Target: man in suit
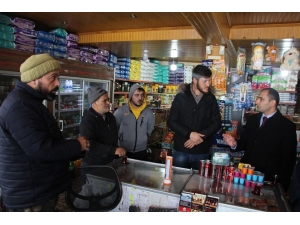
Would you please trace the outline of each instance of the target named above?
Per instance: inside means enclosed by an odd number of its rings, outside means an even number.
[[[253,115],[249,117],[239,140],[237,141],[231,136],[227,134],[223,134],[223,140],[233,149],[238,150],[245,150],[245,153],[241,160],[242,163],[247,163],[255,167],[255,170],[265,174],[265,178],[264,180],[273,182],[275,181],[281,184],[285,192],[287,192],[296,160],[296,146],[297,142],[296,137],[296,128],[295,124],[283,116],[277,108],[279,101],[279,95],[277,91],[271,88],[262,89],[256,100],[257,109],[260,113]]]

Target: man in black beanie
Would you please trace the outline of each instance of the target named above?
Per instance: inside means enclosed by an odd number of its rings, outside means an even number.
[[[109,112],[110,108],[110,103],[107,91],[100,87],[92,86],[88,88],[88,101],[91,106],[89,110],[84,114],[82,121],[80,125],[80,134],[86,137],[90,142],[90,150],[82,161],[82,166],[93,165],[104,165],[109,163],[114,160],[116,155],[120,157],[125,156],[126,152],[123,148],[118,147],[118,134],[117,129],[116,120],[113,114]]]
[[[83,151],[88,149],[89,143],[83,136],[73,140],[65,140],[58,126],[57,122],[53,116],[43,103],[45,99],[51,101],[55,100],[55,95],[60,85],[59,79],[60,71],[60,64],[48,54],[40,54],[29,57],[20,67],[21,77],[21,81],[18,81],[14,89],[7,97],[0,108],[0,184],[2,192],[2,197],[4,205],[7,211],[13,212],[34,211],[54,211],[59,195],[67,189],[70,184],[68,173],[69,161],[78,159],[82,157]]]

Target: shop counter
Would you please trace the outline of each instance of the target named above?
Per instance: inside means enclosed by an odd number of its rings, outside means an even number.
[[[198,175],[198,171],[173,166],[172,182],[170,186],[164,186],[163,183],[165,172],[165,165],[163,164],[141,161],[128,158],[128,164],[122,164],[121,158],[109,164],[115,168],[122,184],[123,194],[121,202],[113,211],[128,212],[130,205],[134,205],[138,207],[139,211],[146,212],[150,206],[178,209],[180,200],[181,192],[187,192],[198,193],[211,196],[218,197],[219,201],[217,209],[217,212],[263,212],[267,211],[276,212],[278,211],[283,212],[291,211],[286,197],[280,184],[275,186],[263,185],[260,197],[251,193],[251,187],[247,187],[216,179],[208,178]],[[245,199],[245,192],[249,193]]]

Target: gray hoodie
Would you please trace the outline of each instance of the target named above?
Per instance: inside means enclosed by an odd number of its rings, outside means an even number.
[[[127,152],[137,152],[142,151],[147,149],[148,136],[150,136],[153,130],[154,126],[154,116],[153,112],[150,108],[146,107],[141,113],[137,120],[129,107],[129,104],[126,104],[121,107],[115,111],[114,115],[116,119],[118,130],[119,142],[119,146],[124,148]],[[136,84],[131,87],[129,96],[130,100],[134,91],[139,88],[143,88],[140,85]]]

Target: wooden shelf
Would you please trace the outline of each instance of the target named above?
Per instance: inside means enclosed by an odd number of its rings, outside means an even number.
[[[168,84],[159,82],[151,81],[137,80],[133,80],[121,78],[115,78],[115,81],[122,81],[126,82],[141,83],[153,84],[168,85],[180,85],[178,84]]]
[[[281,90],[277,90],[278,93],[297,93],[297,91],[289,91]],[[252,91],[260,91],[264,89],[262,89],[252,89]]]
[[[279,102],[279,105],[296,105],[296,102],[292,103],[294,102]]]
[[[146,95],[176,95],[176,93],[158,93],[154,92],[156,93],[151,92],[147,92]],[[121,92],[117,91],[119,92],[114,92],[114,94],[118,94],[123,95],[129,94],[129,92]]]

